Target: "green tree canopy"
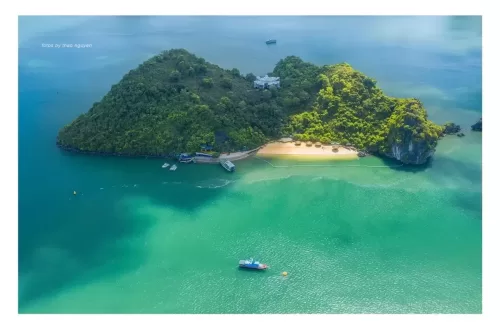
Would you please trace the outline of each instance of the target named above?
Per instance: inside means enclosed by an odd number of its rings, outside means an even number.
[[[269,140],[287,134],[300,141],[353,143],[356,147],[374,152],[387,153],[397,144],[431,150],[435,147],[444,127],[436,125],[427,119],[427,114],[420,101],[411,98],[405,99],[386,96],[376,85],[376,81],[344,63],[335,65],[317,66],[294,56],[287,57],[279,61],[271,74],[281,78],[281,87],[262,90],[253,88],[254,75],[250,73],[243,78],[237,69],[225,70],[182,49],[173,49],[162,53],[148,60],[125,75],[118,84],[113,85],[108,93],[86,113],[81,115],[60,130],[57,141],[62,147],[85,151],[139,155],[162,155],[174,152],[190,152],[198,150],[201,144],[212,144],[217,150],[228,149],[254,148]]]

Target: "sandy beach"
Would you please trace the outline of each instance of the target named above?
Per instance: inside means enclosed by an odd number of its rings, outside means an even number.
[[[298,157],[302,157],[324,159],[358,159],[357,151],[353,149],[350,150],[343,147],[338,147],[338,152],[333,152],[332,150],[333,146],[329,145],[323,145],[319,147],[312,146],[308,148],[304,142],[300,146],[296,146],[293,142],[273,142],[266,145],[259,150],[257,154],[259,156],[275,156]]]

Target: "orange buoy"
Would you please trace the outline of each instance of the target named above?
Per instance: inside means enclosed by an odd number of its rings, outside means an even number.
[[[287,276],[288,274],[286,271],[284,272],[282,272],[282,276]]]

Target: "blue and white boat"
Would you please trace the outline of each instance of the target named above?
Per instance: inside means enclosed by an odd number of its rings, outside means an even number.
[[[230,172],[234,172],[235,170],[235,166],[231,161],[225,160],[220,160],[220,163],[223,168]]]
[[[194,157],[195,156],[184,153],[182,154],[180,154],[178,160],[182,163],[189,163],[194,162]]]
[[[252,258],[251,258],[247,260],[240,260],[239,263],[239,267],[241,268],[259,270],[264,270],[268,268],[269,267],[265,264],[263,264],[258,261],[256,261]]]

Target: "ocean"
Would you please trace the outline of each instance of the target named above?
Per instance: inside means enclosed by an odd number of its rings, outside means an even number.
[[[482,313],[482,135],[469,129],[482,113],[481,17],[317,17],[19,17],[19,313]],[[353,161],[301,161],[255,158],[235,162],[237,170],[231,175],[217,165],[180,165],[175,173],[161,168],[162,160],[76,155],[61,151],[54,145],[58,129],[98,102],[123,75],[150,57],[169,48],[184,48],[224,68],[239,68],[242,73],[266,74],[284,56],[295,55],[319,65],[346,62],[377,80],[387,94],[399,97],[418,97],[424,104],[431,120],[441,123],[451,120],[464,128],[465,137],[447,136],[439,142],[435,156],[428,167],[402,167],[397,163],[369,157]],[[240,271],[237,267],[238,260],[253,257],[271,266],[267,272]],[[276,46],[264,44],[270,38],[278,40]]]

